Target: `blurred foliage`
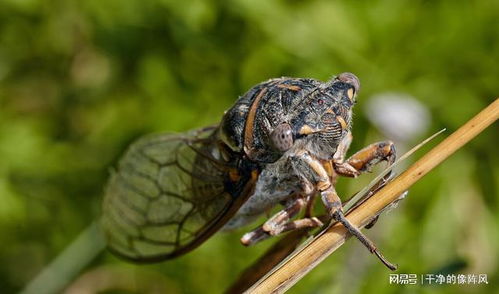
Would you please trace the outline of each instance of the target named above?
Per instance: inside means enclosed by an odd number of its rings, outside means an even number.
[[[129,143],[141,134],[160,131],[180,131],[216,123],[235,99],[253,85],[269,78],[283,76],[311,77],[324,80],[345,70],[355,73],[363,83],[355,119],[353,151],[384,136],[366,120],[362,106],[373,94],[389,91],[406,93],[415,97],[429,109],[433,117],[428,134],[445,126],[451,132],[497,97],[499,76],[499,2],[494,0],[476,1],[331,1],[269,0],[184,1],[92,0],[82,1],[2,0],[0,4],[0,221],[0,287],[2,293],[18,292],[99,215],[102,193],[109,170]],[[483,293],[498,292],[499,239],[497,129],[496,124],[414,186],[399,208],[381,218],[373,230],[367,232],[389,258],[399,263],[401,273],[426,274],[445,270],[460,273],[488,274],[489,285],[471,286],[397,286],[388,284],[388,271],[357,242],[350,241],[292,289],[290,293]],[[170,293],[219,293],[273,241],[250,248],[242,248],[237,239],[247,228],[228,234],[218,234],[197,250],[175,260],[156,265],[138,266],[127,264],[104,252],[74,280],[93,289],[97,282],[108,277],[108,289],[120,289],[132,293],[163,291],[170,288]],[[369,180],[345,180],[340,183],[340,195],[349,196]],[[127,286],[127,279],[137,281]],[[410,145],[423,138],[414,138]]]

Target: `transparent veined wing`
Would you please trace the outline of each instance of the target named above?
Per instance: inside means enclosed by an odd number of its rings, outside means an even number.
[[[214,138],[215,127],[192,131],[184,134],[165,134],[146,136],[131,145],[119,163],[117,170],[113,172],[107,187],[103,205],[103,212],[101,224],[111,251],[127,259],[140,262],[157,261],[171,258],[187,252],[196,247],[221,227],[228,219],[235,197],[226,191],[224,183],[226,173],[221,165]]]

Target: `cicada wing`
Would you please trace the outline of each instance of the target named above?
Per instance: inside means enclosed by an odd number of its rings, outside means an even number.
[[[208,232],[232,204],[233,198],[224,189],[224,173],[219,164],[213,137],[214,127],[176,135],[168,134],[148,136],[132,144],[119,163],[117,171],[113,173],[107,187],[103,206],[102,227],[108,241],[109,248],[120,256],[136,261],[156,261],[170,258],[187,252],[206,239]]]

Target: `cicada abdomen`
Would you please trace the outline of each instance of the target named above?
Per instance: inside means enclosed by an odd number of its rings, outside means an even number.
[[[211,127],[182,134],[167,134],[147,136],[132,144],[121,160],[107,187],[103,208],[102,226],[111,250],[122,257],[139,262],[156,261],[171,258],[189,251],[196,247],[217,230],[217,224],[226,214],[234,198],[225,188],[226,172],[214,141],[216,128]]]

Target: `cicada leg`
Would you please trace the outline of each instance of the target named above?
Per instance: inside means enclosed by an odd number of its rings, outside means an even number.
[[[270,235],[273,236],[289,231],[294,230],[306,228],[313,228],[322,226],[323,222],[316,217],[308,216],[307,215],[303,218],[297,220],[291,221],[290,220],[293,216],[297,214],[299,211],[295,211],[293,215],[289,214],[286,214],[286,208],[275,214],[274,217],[267,221],[261,228]],[[312,197],[306,202],[303,198],[295,202],[294,206],[296,206],[299,201],[300,205],[300,210],[305,206],[308,208],[308,203],[313,202]]]
[[[275,214],[263,224],[262,229],[267,232],[271,235],[278,235],[281,231],[282,224],[286,223],[297,214],[301,211],[301,210],[306,204],[305,199],[301,198],[292,199],[288,205],[284,209],[280,211]]]
[[[377,248],[374,243],[370,240],[355,226],[350,223],[344,216],[342,208],[341,201],[333,187],[332,186],[326,190],[321,192],[321,197],[331,216],[334,220],[338,221],[344,225],[346,229],[368,248],[369,251],[377,256],[389,269],[393,270],[397,269],[397,266],[388,261],[381,253]]]
[[[275,236],[287,231],[300,229],[318,227],[323,225],[322,221],[315,217],[307,217],[294,221],[290,221],[290,219],[297,215],[305,206],[308,209],[310,201],[313,201],[313,197],[294,197],[287,203],[286,207],[275,214],[261,226],[252,231],[245,234],[241,239],[241,243],[244,245],[249,246],[266,239],[271,236]]]
[[[350,177],[355,177],[359,175],[363,172],[369,171],[372,166],[382,161],[386,161],[390,165],[396,160],[396,153],[394,143],[390,141],[386,141],[374,143],[360,150],[345,161],[344,160],[344,154],[347,148],[341,145],[346,143],[343,140],[333,158],[333,165],[336,173],[343,176]]]
[[[280,233],[306,228],[314,228],[319,227],[324,225],[324,223],[317,217],[307,217],[305,218],[304,218],[288,222],[282,225]]]
[[[333,161],[336,162],[344,162],[346,155],[347,152],[350,146],[353,139],[353,135],[349,130],[348,132],[343,138],[340,142],[335,153],[333,157]]]
[[[343,213],[342,204],[340,199],[330,180],[331,175],[326,169],[318,160],[311,157],[306,153],[301,155],[301,159],[307,163],[311,169],[311,170],[315,172],[319,179],[316,184],[317,189],[320,193],[323,202],[327,209],[328,213],[334,220],[338,221],[344,225],[346,229],[367,247],[369,251],[377,256],[389,269],[394,270],[398,267],[386,260],[376,247],[373,242],[368,239],[359,229],[350,223]]]
[[[374,143],[360,150],[345,161],[345,157],[352,139],[351,133],[349,132],[340,143],[334,156],[332,161],[335,173],[342,176],[351,177],[356,177],[362,173],[370,170],[372,166],[382,161],[386,161],[389,165],[393,164],[396,158],[396,153],[394,145],[392,141],[386,141]],[[392,173],[390,172],[380,180],[372,189],[371,193],[374,193],[386,185],[389,181]],[[377,216],[365,227],[369,229],[376,223],[378,216]]]
[[[307,202],[307,205],[305,209],[305,217],[308,218],[312,217],[313,213],[314,205],[315,205],[316,193],[311,193]]]
[[[279,235],[280,231],[280,227],[287,222],[293,217],[298,214],[305,204],[305,200],[300,197],[292,197],[287,202],[285,208],[281,210],[268,219],[265,223],[252,231],[244,234],[240,241],[243,245],[248,246],[264,240],[271,236]]]

